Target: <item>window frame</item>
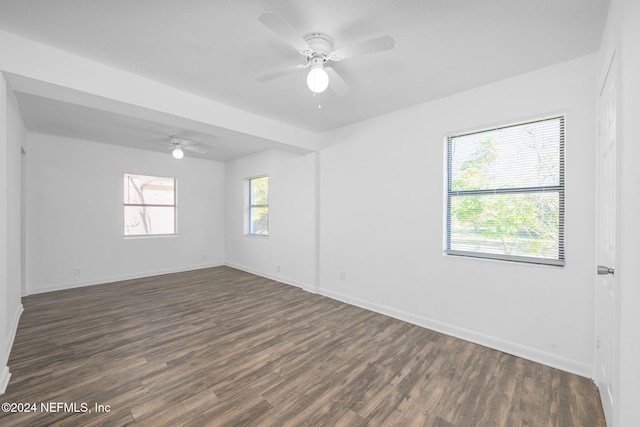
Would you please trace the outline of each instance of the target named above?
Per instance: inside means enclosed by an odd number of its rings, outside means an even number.
[[[491,127],[453,133],[445,136],[444,140],[445,146],[446,169],[445,186],[445,219],[444,254],[455,256],[505,261],[533,264],[557,266],[562,267],[566,264],[565,247],[565,180],[566,112],[561,112],[540,117]],[[557,185],[507,188],[499,188],[475,190],[452,190],[453,179],[452,162],[453,157],[451,147],[452,139],[464,136],[480,134],[485,132],[511,128],[524,125],[542,122],[560,119],[559,142],[558,146],[559,154],[559,180]],[[531,256],[499,254],[467,250],[451,249],[452,227],[452,198],[462,196],[512,194],[533,194],[536,193],[558,193],[558,258],[548,258]]]
[[[162,237],[163,236],[175,236],[178,234],[177,209],[177,178],[175,177],[158,176],[136,173],[125,172],[123,175],[125,182],[129,176],[140,176],[155,179],[172,180],[173,184],[173,204],[147,203],[127,203],[126,198],[126,194],[123,194],[122,201],[123,199],[123,226],[122,224],[123,235],[124,239],[135,238]],[[173,233],[160,233],[138,234],[126,234],[127,227],[125,223],[125,212],[127,207],[144,207],[142,208],[150,207],[173,208]]]
[[[268,238],[270,232],[269,227],[269,202],[270,196],[269,175],[265,174],[251,177],[245,179],[247,191],[247,195],[245,199],[247,204],[246,228],[245,233],[246,235],[254,237]],[[264,179],[265,177],[267,181],[267,204],[254,204],[252,198],[252,181],[260,179]],[[252,215],[255,208],[266,209],[267,213],[266,229],[266,233],[263,234],[254,232],[253,226]]]

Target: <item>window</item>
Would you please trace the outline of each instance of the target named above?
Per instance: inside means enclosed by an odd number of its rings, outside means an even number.
[[[176,234],[176,178],[170,178],[128,174],[124,174],[124,236],[163,235]]]
[[[268,176],[253,178],[248,180],[249,186],[249,199],[248,204],[249,208],[248,223],[248,234],[255,235],[268,236],[269,194]]]
[[[445,253],[449,254],[545,264],[564,265],[564,115],[549,118],[447,137],[447,167],[446,246]]]

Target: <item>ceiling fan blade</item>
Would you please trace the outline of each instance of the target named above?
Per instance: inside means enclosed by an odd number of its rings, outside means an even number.
[[[282,76],[302,69],[307,68],[308,64],[299,64],[294,66],[288,67],[275,72],[269,73],[258,77],[255,79],[259,82],[267,82]]]
[[[351,88],[337,72],[334,68],[327,66],[324,67],[329,77],[329,86],[339,97],[346,96],[351,90]]]
[[[171,135],[170,138],[170,143],[168,149],[171,151],[177,148],[203,154],[208,152],[207,148],[202,147],[202,143],[188,139],[178,135]]]
[[[340,48],[331,53],[329,57],[332,61],[337,61],[359,55],[393,49],[395,42],[390,36],[386,35]]]
[[[183,145],[182,148],[184,150],[190,151],[202,154],[206,153],[209,151],[207,149],[199,146],[189,145]]]
[[[310,48],[308,44],[284,18],[275,12],[265,12],[258,18],[262,23],[286,41],[297,50],[302,53],[310,51]]]
[[[188,142],[188,140],[178,135],[173,135],[169,137],[170,141],[170,144],[175,145],[182,145],[187,142]]]

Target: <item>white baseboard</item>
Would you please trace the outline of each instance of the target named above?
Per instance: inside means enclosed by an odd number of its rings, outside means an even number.
[[[245,266],[227,262],[226,265],[230,267],[287,284],[368,310],[389,316],[422,327],[519,357],[574,374],[589,378],[593,378],[593,367],[589,364],[580,362],[558,355],[478,332],[393,308],[325,289],[315,289],[311,286],[307,285],[270,274]]]
[[[8,385],[11,375],[10,370],[9,372],[9,367],[5,365],[5,366],[2,367],[2,371],[0,373],[0,395],[4,394]]]
[[[325,289],[319,289],[319,294],[356,306],[414,324],[432,330],[519,357],[584,377],[591,378],[593,369],[589,364],[580,362],[561,356],[492,336],[425,317],[406,312],[389,307],[363,300]]]
[[[55,291],[102,284],[111,283],[121,281],[155,276],[182,272],[208,268],[217,267],[225,264],[221,261],[176,268],[149,271],[134,273],[126,275],[115,276],[111,276],[86,280],[63,283],[32,289],[34,288],[29,288],[24,296]]]
[[[5,393],[7,387],[11,376],[8,364],[10,354],[16,335],[20,317],[24,310],[22,303],[17,308],[10,325],[9,335],[4,347],[0,367],[1,370],[0,375],[0,395]]]
[[[30,293],[40,293],[132,279],[219,266],[223,265],[293,286],[359,307],[458,338],[558,369],[589,378],[593,378],[593,369],[591,365],[558,355],[478,332],[386,306],[353,297],[326,289],[317,289],[310,285],[283,277],[263,272],[250,267],[230,262],[218,262],[209,264],[175,269],[154,271],[123,276],[103,278],[98,280],[62,284],[30,291]],[[0,387],[4,378],[4,371],[0,377]],[[10,375],[7,368],[6,375]]]
[[[225,265],[242,271],[266,278],[286,284],[297,287],[312,293],[316,293],[316,290],[310,285],[283,277],[263,272],[243,265],[237,264],[230,262],[226,262]]]

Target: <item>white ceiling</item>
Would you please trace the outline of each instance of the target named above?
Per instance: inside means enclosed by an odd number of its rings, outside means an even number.
[[[584,55],[598,50],[609,0],[267,0],[142,0],[133,2],[129,0],[0,0],[0,29],[66,51],[250,112],[314,132],[325,131]],[[265,141],[244,141],[239,145],[218,136],[127,117],[18,92],[19,103],[28,129],[105,142],[115,141],[140,148],[155,149],[148,144],[160,135],[184,133],[211,146],[211,158],[223,161],[265,148]],[[257,20],[264,11],[277,11],[302,35],[320,31],[329,35],[337,48],[386,34],[396,40],[393,50],[355,57],[334,64],[352,89],[350,95],[339,97],[329,90],[315,98],[306,87],[304,70],[266,83],[256,82],[257,76],[303,62],[302,56]]]
[[[275,146],[267,141],[245,138],[239,141],[240,136],[236,135],[232,138],[195,130],[195,126],[180,124],[171,124],[167,121],[155,122],[120,114],[60,101],[25,93],[18,93],[18,101],[26,127],[35,132],[155,151],[171,152],[170,136],[177,135],[198,144],[196,148],[204,148],[208,151],[204,153],[189,151],[187,156],[224,161],[243,156]]]

